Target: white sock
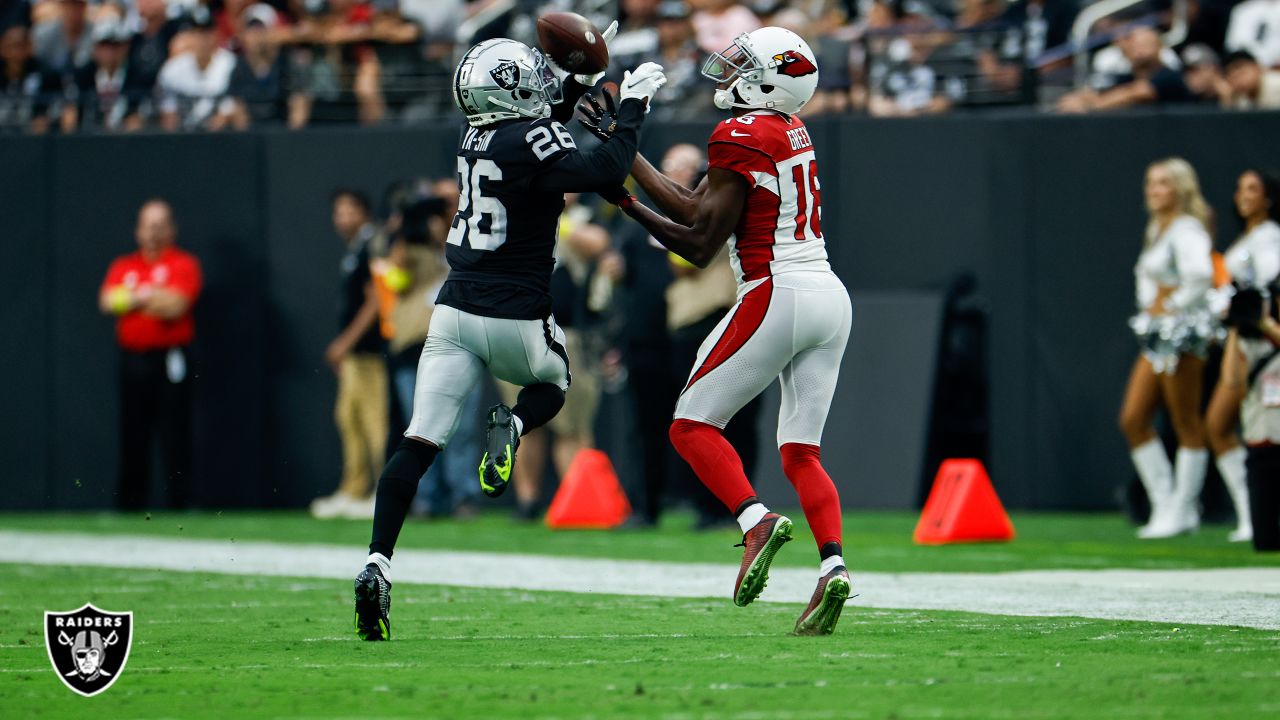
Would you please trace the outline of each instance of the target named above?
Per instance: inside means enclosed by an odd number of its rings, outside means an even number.
[[[844,558],[839,555],[834,555],[826,558],[821,561],[820,568],[820,577],[824,577],[838,567],[845,566]]]
[[[390,581],[389,574],[390,563],[389,559],[380,553],[371,553],[366,560],[366,565],[371,564],[377,565],[384,577]]]
[[[1247,450],[1242,446],[1237,446],[1218,456],[1216,460],[1216,465],[1231,498],[1238,520],[1238,524],[1242,527],[1251,525],[1249,498],[1246,466]]]
[[[759,522],[768,512],[767,508],[760,502],[755,502],[750,505],[741,512],[737,517],[737,521],[744,535]]]
[[[523,421],[517,416],[513,414],[512,417],[516,432],[517,437],[522,437],[523,433]]]
[[[1194,449],[1179,446],[1176,452],[1174,467],[1175,489],[1176,496],[1183,505],[1198,516],[1198,509],[1197,505],[1203,486],[1209,459],[1209,451],[1203,447]]]
[[[1131,450],[1131,458],[1152,504],[1163,502],[1172,494],[1173,482],[1173,468],[1161,441],[1156,437]]]

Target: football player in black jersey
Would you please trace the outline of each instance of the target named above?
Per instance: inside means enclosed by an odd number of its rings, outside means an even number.
[[[417,373],[413,414],[404,438],[386,465],[378,484],[369,559],[355,582],[355,623],[362,640],[389,640],[389,559],[420,479],[458,426],[463,401],[486,371],[523,388],[513,409],[499,404],[489,411],[487,449],[479,468],[482,491],[494,498],[507,487],[520,436],[548,422],[560,409],[571,380],[561,332],[552,316],[549,289],[558,222],[564,193],[597,191],[617,187],[630,172],[649,98],[666,82],[661,66],[647,62],[623,76],[615,128],[608,141],[589,151],[580,151],[562,123],[572,116],[576,102],[600,76],[575,76],[562,82],[541,52],[506,38],[476,44],[463,56],[453,80],[454,101],[469,120],[456,156],[461,198],[447,241],[446,256],[451,270],[439,294]]]

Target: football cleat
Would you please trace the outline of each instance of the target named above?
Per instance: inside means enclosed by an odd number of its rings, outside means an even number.
[[[355,627],[357,635],[364,641],[391,640],[389,615],[391,582],[385,578],[377,565],[370,562],[355,580]]]
[[[485,495],[491,498],[496,498],[503,494],[509,484],[515,456],[515,452],[519,442],[511,409],[502,403],[490,408],[488,423],[486,450],[479,467],[480,486]]]
[[[767,584],[769,567],[775,555],[782,545],[791,539],[792,523],[788,518],[774,513],[768,513],[743,536],[743,541],[739,546],[744,547],[744,555],[735,586],[734,603],[738,606],[746,606],[759,596]]]
[[[845,603],[850,594],[851,584],[846,568],[840,565],[821,578],[808,605],[797,621],[794,632],[797,635],[828,635],[832,633],[838,621]]]

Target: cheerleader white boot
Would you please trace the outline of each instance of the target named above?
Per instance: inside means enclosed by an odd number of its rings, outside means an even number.
[[[1139,536],[1149,539],[1160,539],[1197,531],[1200,523],[1199,496],[1202,489],[1209,456],[1208,451],[1202,448],[1194,449],[1179,447],[1176,454],[1174,466],[1174,491],[1170,506],[1164,514],[1146,528],[1146,533]]]
[[[1229,542],[1251,542],[1253,535],[1253,530],[1251,521],[1249,495],[1246,479],[1246,470],[1245,461],[1248,453],[1244,447],[1238,446],[1218,457],[1216,463],[1220,474],[1231,498],[1237,518],[1237,528],[1228,535]]]
[[[1161,442],[1157,437],[1131,450],[1131,458],[1147,493],[1151,509],[1148,523],[1137,530],[1137,537],[1146,539],[1153,530],[1163,528],[1171,523],[1170,516],[1174,508],[1173,497],[1173,468]]]

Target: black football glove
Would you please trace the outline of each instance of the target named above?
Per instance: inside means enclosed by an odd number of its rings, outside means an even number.
[[[602,87],[598,92],[604,105],[591,94],[585,94],[577,109],[582,115],[577,119],[588,131],[602,141],[608,141],[617,127],[617,104],[612,94]]]

